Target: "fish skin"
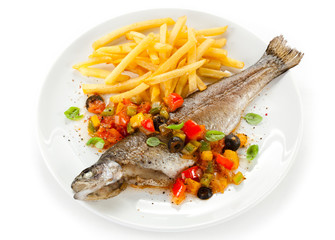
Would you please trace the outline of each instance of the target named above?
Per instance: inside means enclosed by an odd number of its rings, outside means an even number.
[[[149,147],[146,143],[147,136],[139,131],[119,142],[107,150],[100,158],[97,163],[86,169],[77,176],[71,186],[75,193],[74,198],[82,200],[98,200],[116,196],[126,188],[127,184],[144,185],[164,187],[168,187],[182,170],[195,164],[192,159],[183,159],[180,153],[170,153],[166,146],[162,144],[156,147]],[[241,72],[211,85],[204,91],[191,94],[184,102],[183,106],[174,113],[170,114],[169,123],[177,123],[191,119],[198,123],[206,126],[210,130],[218,130],[228,134],[239,124],[244,110],[252,99],[272,80],[299,63],[302,58],[303,54],[286,46],[286,42],[282,36],[277,36],[270,42],[264,54],[258,62]]]

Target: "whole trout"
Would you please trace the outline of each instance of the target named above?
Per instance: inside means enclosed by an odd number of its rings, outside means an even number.
[[[191,94],[184,102],[183,106],[174,113],[170,114],[169,123],[178,123],[191,119],[209,129],[214,129],[229,134],[239,123],[244,110],[252,99],[270,82],[275,78],[298,64],[303,57],[302,53],[287,46],[283,36],[279,36],[271,40],[263,56],[252,66],[241,72],[211,85],[204,91]],[[107,150],[94,165],[82,171],[74,180],[71,186],[75,193],[74,198],[82,200],[93,200],[106,199],[117,195],[126,188],[128,183],[143,186],[149,186],[168,187],[182,170],[195,164],[192,159],[183,159],[180,153],[170,153],[166,146],[162,144],[156,147],[149,147],[146,143],[147,136],[140,132],[138,132],[125,138]]]

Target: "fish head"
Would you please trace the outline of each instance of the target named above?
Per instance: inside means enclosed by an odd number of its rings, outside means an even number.
[[[71,185],[71,188],[75,191],[74,199],[85,200],[89,194],[94,192],[98,190],[107,185],[113,184],[121,179],[123,175],[122,171],[122,167],[117,163],[113,161],[97,163],[83,170],[74,180]]]

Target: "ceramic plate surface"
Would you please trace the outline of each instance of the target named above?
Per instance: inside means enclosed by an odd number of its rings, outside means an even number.
[[[135,228],[157,231],[178,231],[194,229],[208,226],[228,220],[245,211],[259,202],[275,188],[286,174],[293,161],[298,148],[302,134],[302,118],[300,98],[289,72],[272,81],[257,98],[247,107],[246,112],[254,112],[263,116],[263,122],[255,127],[249,125],[242,121],[237,132],[246,133],[254,144],[258,144],[260,149],[259,156],[250,164],[243,157],[244,153],[240,151],[241,157],[241,164],[240,169],[247,179],[240,186],[230,186],[224,194],[218,194],[206,201],[191,197],[187,198],[184,204],[177,206],[171,204],[169,193],[163,190],[141,190],[129,188],[116,197],[108,200],[96,202],[78,202],[97,214],[116,223]],[[205,13],[188,10],[176,9],[156,9],[132,13],[115,18],[96,27],[80,37],[69,46],[58,59],[48,75],[41,93],[38,111],[38,119],[39,137],[42,154],[52,174],[66,191],[72,196],[71,183],[75,177],[85,168],[96,162],[101,154],[92,148],[85,146],[85,142],[89,139],[84,121],[74,122],[66,119],[63,112],[71,106],[79,106],[87,119],[88,114],[84,108],[86,97],[79,88],[82,83],[95,83],[100,81],[96,79],[82,77],[79,73],[72,69],[72,65],[85,60],[92,51],[91,45],[98,38],[120,27],[139,21],[165,17],[177,18],[184,15],[188,16],[187,25],[199,29],[229,25],[228,30],[224,35],[227,39],[226,48],[230,57],[244,61],[247,67],[253,64],[262,56],[267,44],[245,29],[223,18]]]

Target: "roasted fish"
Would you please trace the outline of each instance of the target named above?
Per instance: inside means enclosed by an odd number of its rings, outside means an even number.
[[[145,186],[167,187],[172,184],[174,180],[182,170],[195,164],[194,160],[182,158],[180,153],[170,153],[165,145],[160,145],[156,147],[149,147],[146,143],[147,136],[140,132],[138,132],[122,140],[107,150],[94,165],[82,171],[74,180],[71,186],[75,193],[73,198],[83,200],[94,200],[105,199],[116,196],[130,184]],[[282,36],[277,36],[270,42],[264,54],[259,61],[252,66],[241,72],[211,85],[204,91],[194,93],[185,99],[183,106],[174,113],[171,113],[169,123],[177,123],[191,119],[209,129],[218,130],[228,134],[238,125],[244,110],[252,99],[272,80],[299,63],[303,56],[301,52],[286,46],[286,42]]]

